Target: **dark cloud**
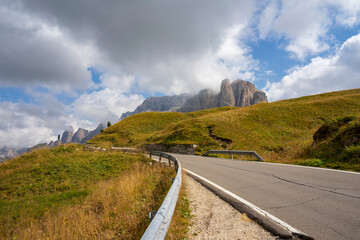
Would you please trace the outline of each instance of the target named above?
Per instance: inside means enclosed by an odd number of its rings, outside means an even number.
[[[2,6],[0,9],[0,40],[1,44],[0,53],[0,85],[5,86],[31,86],[36,85],[55,86],[61,89],[69,88],[86,88],[90,79],[90,74],[82,62],[81,55],[77,53],[75,47],[71,46],[71,42],[54,29],[50,29],[38,19]]]
[[[175,81],[182,81],[189,87],[191,82],[195,83],[204,82],[188,67],[194,62],[202,61],[203,56],[207,54],[214,54],[224,39],[227,29],[235,25],[245,24],[255,10],[254,2],[233,0],[223,1],[208,1],[204,0],[196,1],[167,1],[163,0],[147,1],[98,1],[94,0],[80,1],[14,0],[17,4],[15,10],[35,17],[50,27],[56,26],[64,35],[69,37],[78,46],[89,45],[95,53],[88,61],[89,66],[99,66],[114,75],[129,74],[137,77],[138,87],[143,89],[160,88],[169,89],[176,84]],[[72,57],[73,53],[59,42],[45,41],[36,38],[36,34],[27,32],[31,37],[25,43],[24,48],[12,49],[16,57],[24,53],[32,56],[36,52],[38,56],[33,63],[27,58],[21,59],[17,58],[12,65],[15,69],[21,64],[25,70],[34,68],[34,63],[45,66],[28,73],[34,79],[38,78],[53,84],[58,81],[65,82],[70,79],[83,79],[85,74],[81,70],[76,58]],[[10,70],[7,74],[11,75],[13,79],[21,79],[22,75]],[[193,86],[193,88],[205,87],[203,83]],[[193,75],[192,79],[186,79],[189,75]]]

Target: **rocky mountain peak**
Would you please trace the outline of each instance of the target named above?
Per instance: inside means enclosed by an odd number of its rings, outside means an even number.
[[[73,135],[74,135],[74,131],[72,127],[69,128],[63,132],[61,139],[61,142],[62,144],[71,142]]]
[[[234,93],[229,80],[227,79],[226,79],[222,81],[219,96],[219,105],[220,107],[227,106],[235,106],[235,98]]]
[[[257,89],[253,83],[239,79],[231,83],[228,79],[224,79],[221,84],[221,88],[219,94],[216,94],[210,90],[202,90],[196,95],[189,99],[178,111],[181,112],[189,112],[212,108],[227,106],[232,106],[243,107],[248,106],[265,101],[267,103],[267,98],[265,93]]]

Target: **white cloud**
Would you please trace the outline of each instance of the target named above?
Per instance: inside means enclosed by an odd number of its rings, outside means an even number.
[[[108,88],[91,93],[83,94],[73,102],[72,107],[72,115],[77,119],[86,119],[90,120],[94,124],[110,121],[114,123],[118,122],[120,117],[122,113],[128,111],[133,110],[144,100],[142,96],[138,95],[133,95],[127,96],[116,90]]]
[[[67,116],[65,112],[62,112],[61,103],[54,104],[48,107],[44,105],[40,106],[35,104],[2,102],[0,104],[0,146],[24,146],[29,147],[39,143],[47,142],[53,139],[52,137],[63,131],[67,124]],[[47,96],[43,98],[49,101],[54,101],[51,97]]]
[[[349,27],[351,27],[357,24],[359,24],[360,20],[360,1],[356,0],[349,0],[345,1],[341,0],[328,0],[327,2],[332,5],[336,7],[338,11],[336,15],[336,20],[337,24],[342,25]]]
[[[0,5],[0,37],[1,41],[0,56],[0,86],[42,86],[59,90],[71,91],[75,88],[82,89],[86,89],[91,82],[91,78],[90,74],[87,70],[88,61],[92,51],[90,46],[85,44],[80,45],[71,40],[69,37],[56,26],[50,25],[38,17],[24,13],[15,8]]]
[[[272,1],[269,1],[259,18],[259,22],[258,26],[259,34],[260,39],[265,39],[269,35],[272,30],[275,21],[279,14],[280,10],[280,1],[276,0]]]
[[[237,47],[232,43],[231,49],[242,55],[236,59],[236,64],[240,63],[240,73],[236,73],[236,69],[230,61],[223,63],[217,58],[217,50],[230,38],[225,38],[233,25],[246,25],[251,15],[256,10],[254,1],[243,1],[229,0],[222,2],[201,0],[196,2],[189,0],[165,4],[159,0],[152,1],[150,5],[147,1],[141,1],[141,3],[118,1],[107,3],[105,7],[101,2],[90,0],[85,3],[69,1],[57,1],[56,3],[42,0],[34,0],[30,2],[19,0],[21,6],[20,10],[30,15],[35,16],[51,26],[57,26],[61,34],[68,36],[80,46],[91,39],[92,55],[86,62],[91,62],[88,66],[98,66],[103,69],[105,73],[102,79],[103,87],[111,87],[122,91],[129,90],[136,82],[139,92],[162,92],[166,94],[174,94],[183,91],[197,91],[204,87],[217,85],[224,77],[241,76],[252,78],[251,71],[248,67],[251,60],[245,56],[248,51],[244,46]],[[70,4],[72,11],[68,11]]]
[[[328,34],[330,27],[335,24],[341,26],[352,27],[360,22],[360,2],[356,0],[342,1],[344,0],[322,0],[312,1],[284,0],[279,0],[275,1],[269,1],[260,15],[258,25],[259,39],[278,38],[284,38],[289,42],[285,45],[284,49],[290,53],[291,57],[303,61],[308,57],[314,56],[328,50],[330,47],[329,42],[331,38]]]
[[[259,20],[259,36],[261,39],[265,39],[269,36],[283,37],[289,41],[285,49],[287,51],[292,54],[293,57],[300,60],[304,60],[306,57],[315,55],[319,53],[327,50],[329,46],[324,38],[331,22],[328,16],[327,9],[320,4],[319,1],[306,1],[288,0],[286,1],[270,1],[268,5],[265,8]]]
[[[272,83],[268,83],[265,89],[270,101],[307,95],[331,91],[355,88],[359,88],[360,86],[360,34],[359,34],[348,39],[342,46],[335,55],[325,58],[317,57],[312,59],[308,65],[294,68],[279,82]]]

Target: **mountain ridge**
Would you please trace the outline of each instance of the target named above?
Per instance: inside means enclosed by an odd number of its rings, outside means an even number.
[[[0,147],[0,163],[6,160],[17,156],[25,152],[29,152],[39,148],[60,146],[59,145],[67,143],[78,143],[85,144],[86,142],[106,128],[105,124],[101,123],[94,130],[90,131],[82,128],[78,128],[78,129],[75,133],[72,127],[64,131],[60,139],[55,141],[51,141],[48,143],[40,143],[28,148],[26,147],[10,147],[8,146]]]
[[[143,112],[148,112],[152,111],[157,112],[192,112],[207,109],[227,106],[242,107],[253,105],[262,102],[267,102],[267,97],[265,92],[257,89],[253,83],[239,79],[234,81],[231,84],[228,79],[224,79],[221,84],[220,90],[219,94],[210,89],[201,89],[197,95],[184,94],[171,96],[153,97],[146,98],[133,112],[128,111],[121,116],[120,120],[124,119],[132,115]]]

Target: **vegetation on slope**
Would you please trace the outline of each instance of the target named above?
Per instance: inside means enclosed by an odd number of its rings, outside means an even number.
[[[150,160],[141,155],[121,154],[114,152],[95,152],[87,151],[84,146],[72,144],[49,149],[41,149],[0,164],[0,236],[4,239],[136,239],[141,237],[149,223],[148,213],[159,208],[171,184],[170,178],[175,174],[173,169],[149,164]]]
[[[359,117],[360,101],[360,89],[353,89],[344,91],[334,92],[269,103],[262,103],[248,107],[238,108],[232,108],[226,107],[190,113],[143,113],[132,116],[112,126],[102,133],[91,140],[92,143],[101,143],[115,139],[114,144],[121,146],[138,146],[148,143],[177,144],[198,144],[197,152],[201,153],[210,149],[256,150],[266,161],[301,164],[312,159],[314,155],[304,153],[313,145],[313,134],[324,124],[340,117],[353,116]],[[359,160],[355,159],[344,165],[325,165],[331,167],[359,170]]]
[[[304,156],[313,158],[302,163],[303,165],[318,166],[324,166],[334,168],[343,168],[345,169],[354,168],[354,170],[360,171],[359,163],[360,161],[360,117],[356,118],[355,116],[345,116],[325,123],[316,131],[313,137],[314,140],[311,146],[304,151]]]
[[[161,114],[151,112],[147,112],[134,115],[125,119],[121,121],[121,124],[118,123],[111,126],[106,129],[100,134],[99,134],[87,142],[90,143],[101,143],[102,145],[125,146],[136,146],[144,143],[146,139],[150,138],[157,132],[165,128],[175,122],[179,122],[190,117],[186,115],[181,113],[172,112]]]

